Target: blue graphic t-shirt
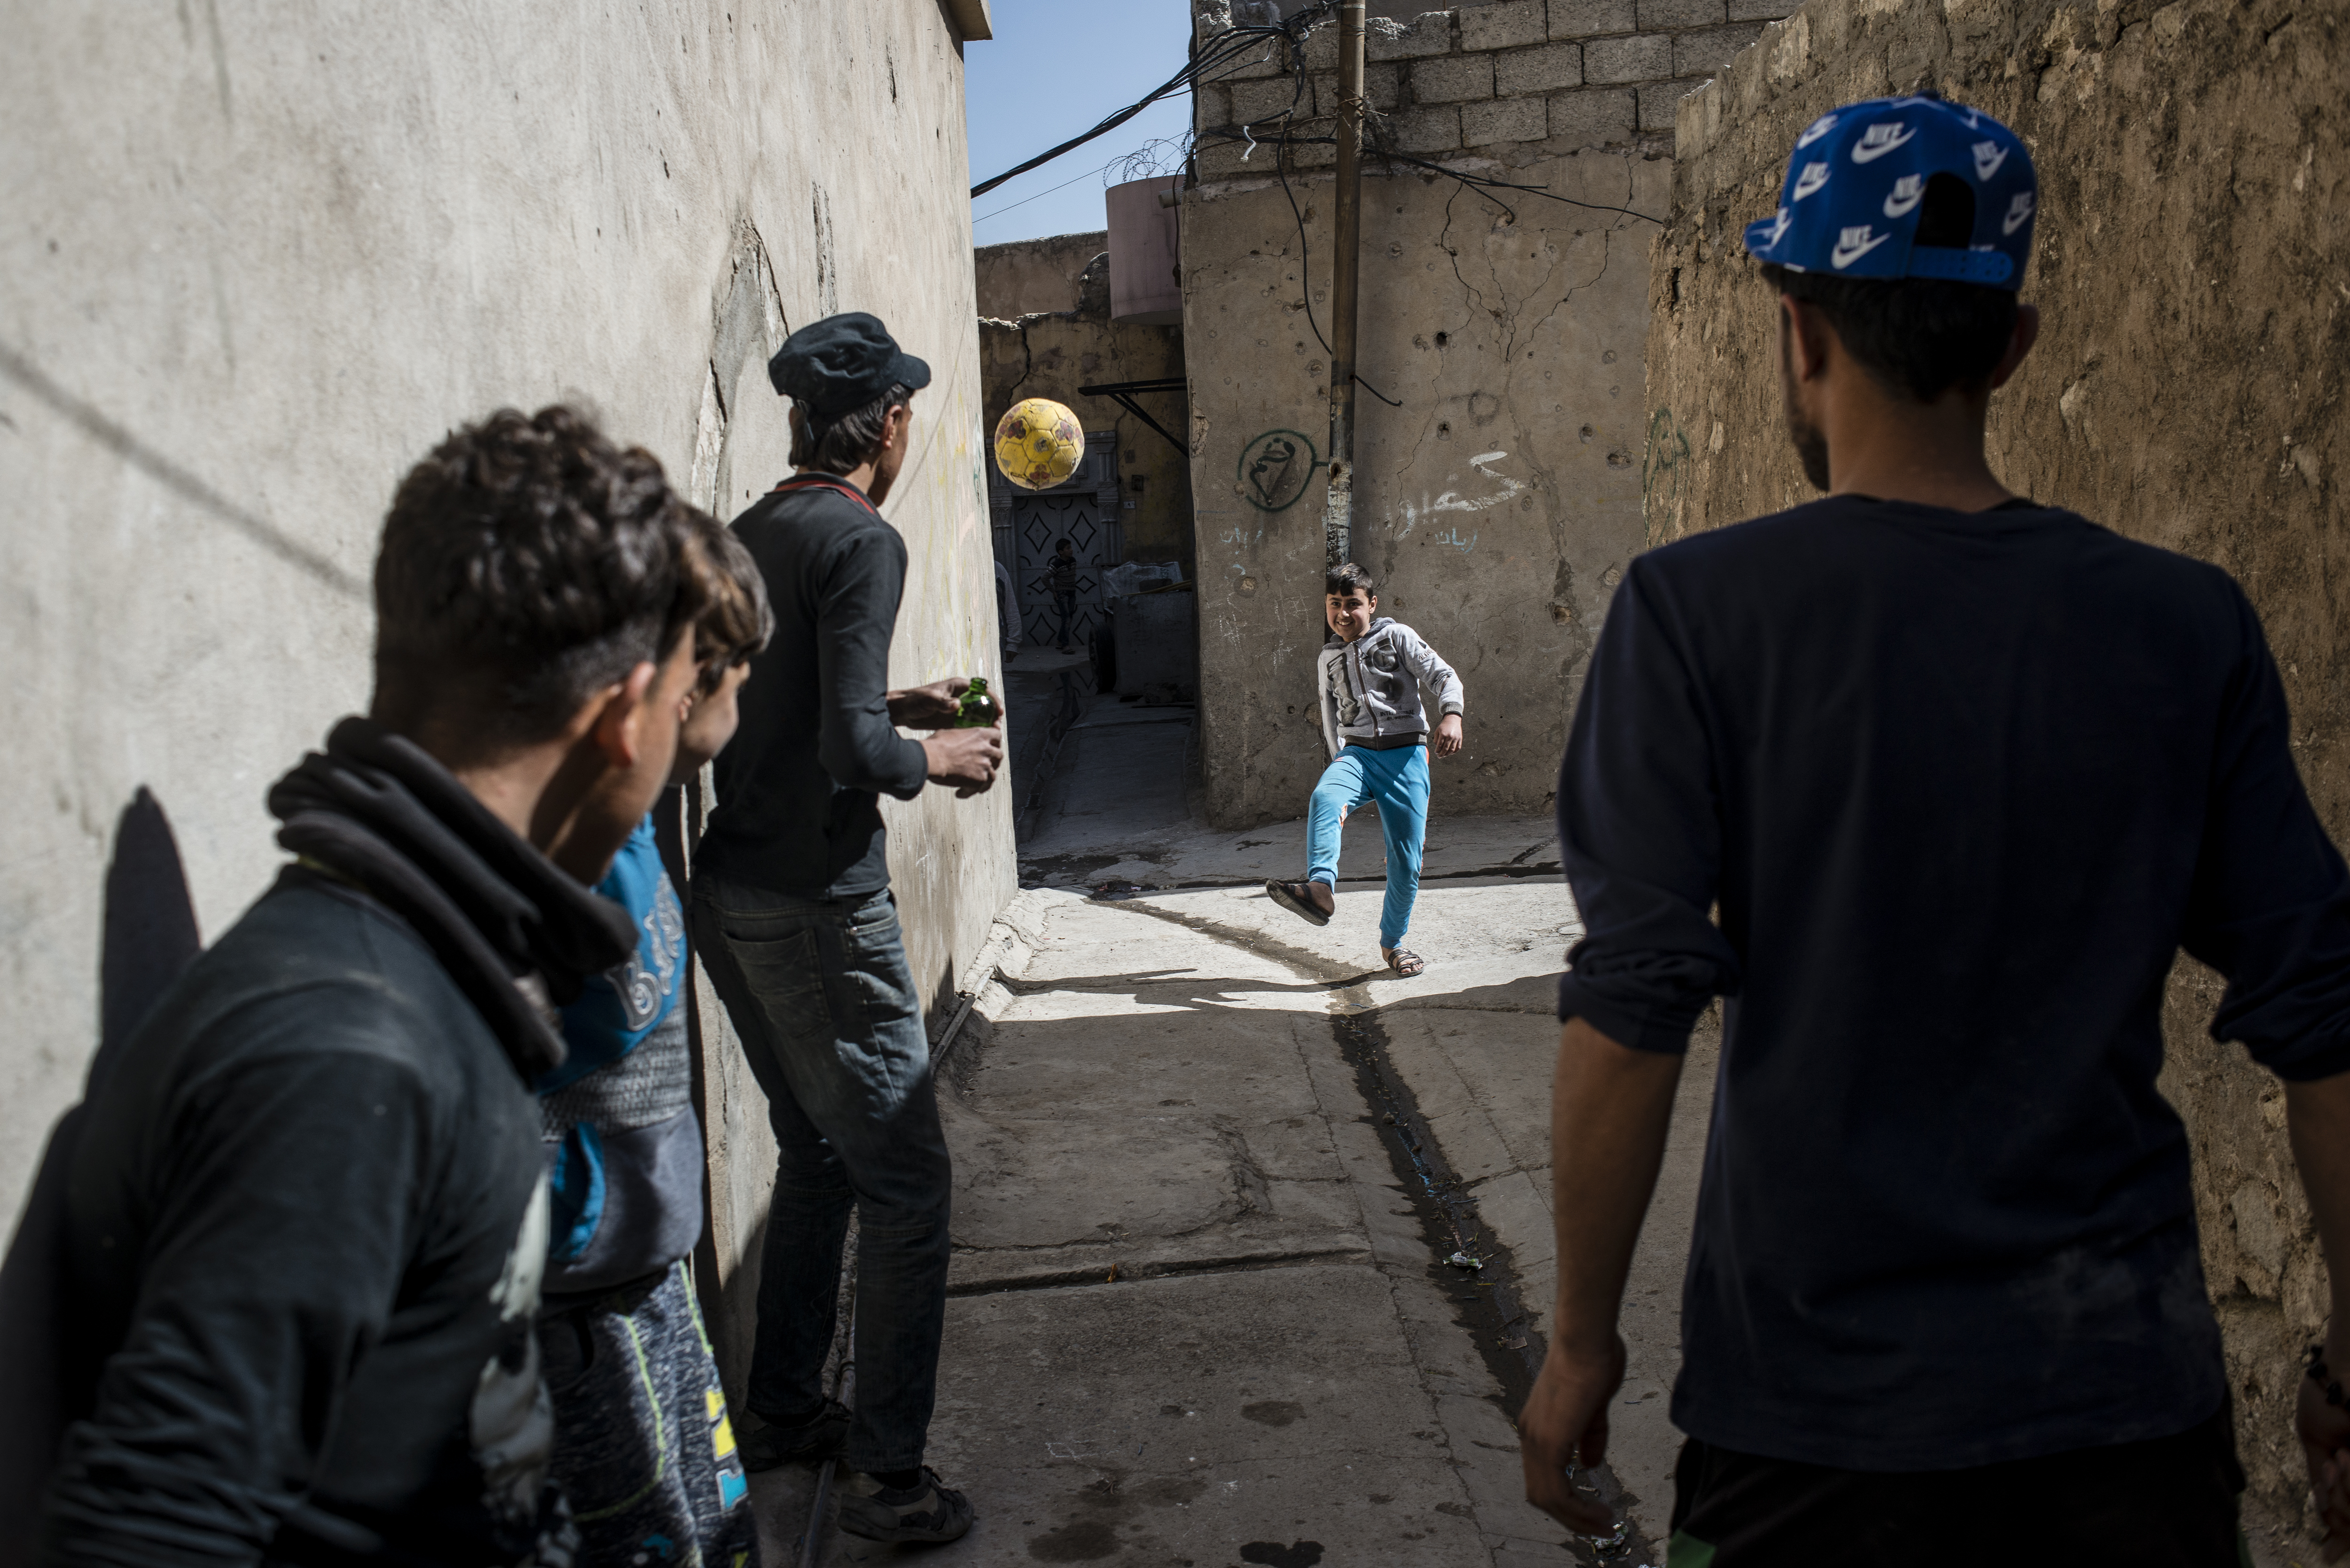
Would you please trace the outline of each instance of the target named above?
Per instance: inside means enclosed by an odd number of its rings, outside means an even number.
[[[677,1005],[683,967],[684,923],[678,899],[664,868],[650,814],[637,827],[594,892],[627,909],[639,930],[639,947],[623,966],[589,980],[579,996],[562,1009],[563,1033],[569,1054],[564,1064],[543,1076],[536,1086],[540,1095],[551,1094],[627,1055],[669,1016]]]
[[[639,947],[623,964],[588,981],[580,995],[561,1011],[568,1058],[536,1084],[551,1168],[553,1206],[547,1291],[551,1295],[603,1291],[657,1272],[690,1251],[702,1226],[703,1149],[691,1102],[691,1047],[681,998],[686,970],[683,916],[648,816],[636,829],[595,891],[627,909],[639,931]]]

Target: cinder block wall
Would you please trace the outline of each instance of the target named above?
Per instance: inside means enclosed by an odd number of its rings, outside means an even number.
[[[1670,168],[1662,134],[1673,99],[1755,32],[1719,0],[1505,0],[1369,26],[1367,98],[1383,117],[1373,140],[1403,157],[1367,159],[1363,198],[1358,373],[1378,392],[1357,389],[1353,554],[1381,578],[1381,610],[1416,627],[1461,671],[1467,690],[1467,753],[1436,765],[1438,814],[1545,811],[1593,634],[1623,563],[1641,546],[1638,481],[1648,244],[1664,213]],[[1325,759],[1313,674],[1322,626],[1333,158],[1336,25],[1308,33],[1302,88],[1270,49],[1199,92],[1200,176],[1180,209],[1201,607],[1203,769],[1211,819],[1233,827],[1298,815]],[[1543,189],[1471,192],[1441,170]],[[1199,13],[1203,43],[1229,24],[1219,7]]]
[[[2350,57],[2341,11],[2298,9],[2287,0],[2109,1],[1812,0],[1679,108],[1670,228],[1653,253],[1643,484],[1651,543],[1786,506],[1809,493],[1781,427],[1772,306],[1739,242],[1742,223],[1773,212],[1793,138],[1837,102],[1928,85],[1999,116],[2024,136],[2042,178],[2037,250],[2023,294],[2044,310],[2043,338],[2015,382],[1992,400],[1993,464],[2012,489],[2074,508],[2116,531],[2224,566],[2259,606],[2293,704],[2294,750],[2314,800],[2338,842],[2350,833],[2350,597],[2341,590],[2350,561],[2338,488],[2350,451],[2341,400],[2350,351],[2350,264],[2339,220],[2350,167],[2338,104]],[[2282,1521],[2297,1520],[2306,1484],[2290,1428],[2298,1348],[2317,1332],[2327,1303],[2324,1271],[2285,1143],[2279,1086],[2205,1030],[2220,992],[2216,976],[2183,958],[2168,986],[2167,1091],[2191,1130],[2207,1279],[2225,1329],[2242,1449],[2258,1501]]]

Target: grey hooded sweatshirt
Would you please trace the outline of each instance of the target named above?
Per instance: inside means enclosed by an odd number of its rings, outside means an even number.
[[[1420,688],[1424,684],[1435,693],[1440,716],[1463,712],[1463,688],[1458,674],[1411,628],[1388,618],[1376,618],[1364,637],[1350,644],[1332,636],[1316,662],[1325,742],[1333,757],[1348,743],[1378,750],[1424,743],[1431,727],[1425,715]]]

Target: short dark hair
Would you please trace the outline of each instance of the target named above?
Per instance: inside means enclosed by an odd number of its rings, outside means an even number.
[[[701,668],[697,690],[704,696],[715,691],[726,671],[757,655],[772,638],[775,623],[760,569],[751,553],[731,531],[707,514],[693,513],[694,526],[683,556],[687,574],[697,582],[702,611],[695,625],[695,658]]]
[[[1070,538],[1065,536],[1055,540],[1055,548],[1069,547],[1072,543]]]
[[[488,749],[536,742],[558,732],[589,698],[641,662],[659,660],[702,608],[681,565],[693,510],[670,487],[659,461],[641,448],[619,449],[582,413],[557,404],[529,417],[507,408],[454,431],[402,478],[386,518],[375,572],[377,714],[397,727],[452,727],[457,742]]]
[[[1353,563],[1347,563],[1328,569],[1326,574],[1326,596],[1333,595],[1342,597],[1352,591],[1359,591],[1368,597],[1376,597],[1376,583],[1370,573],[1360,566]]]
[[[1765,264],[1762,273],[1773,290],[1818,307],[1852,357],[1888,390],[1929,403],[1955,385],[1972,392],[1983,387],[2008,348],[2017,318],[2018,296],[2008,289],[1926,278],[1869,279],[1836,277]],[[1973,230],[1974,193],[1964,179],[1939,172],[1928,181],[1915,244],[1965,248]]]
[[[892,407],[910,406],[915,391],[904,385],[893,383],[880,397],[865,405],[823,421],[805,401],[794,403],[799,416],[787,461],[796,469],[811,469],[844,475],[879,457],[886,431],[887,416]]]

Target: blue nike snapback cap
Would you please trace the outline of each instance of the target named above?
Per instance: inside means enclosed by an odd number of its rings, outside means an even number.
[[[1864,100],[1841,107],[1817,119],[1797,139],[1774,217],[1747,225],[1745,246],[1756,259],[1802,272],[1872,279],[1931,278],[2020,290],[2036,213],[2036,174],[2028,152],[2013,131],[1987,114],[1938,99],[1908,97]],[[1963,180],[1974,196],[1973,224],[1967,249],[1913,244],[1929,180],[1946,173]]]

